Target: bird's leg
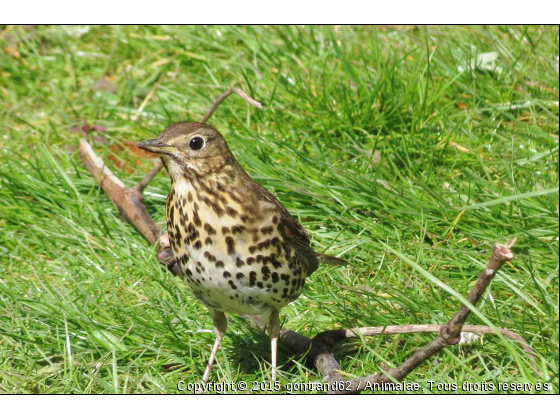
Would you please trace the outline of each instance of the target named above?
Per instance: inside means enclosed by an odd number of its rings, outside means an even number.
[[[269,319],[267,328],[269,334],[271,338],[271,352],[272,374],[272,381],[276,381],[277,365],[277,345],[280,328],[279,311],[275,309],[272,312]]]
[[[202,380],[205,384],[208,381],[211,369],[214,363],[219,346],[222,339],[226,333],[227,329],[227,320],[223,312],[212,310],[211,309],[210,313],[212,317],[214,326],[214,330],[216,337],[215,343],[214,343],[210,358],[203,376]]]

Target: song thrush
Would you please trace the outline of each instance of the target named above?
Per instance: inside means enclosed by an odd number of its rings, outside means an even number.
[[[173,254],[182,271],[183,277],[195,295],[208,309],[212,317],[216,339],[202,380],[207,381],[221,340],[226,333],[227,323],[224,312],[242,314],[260,314],[271,338],[272,378],[276,380],[277,352],[277,341],[280,329],[279,311],[302,293],[306,277],[315,271],[321,262],[334,265],[346,264],[345,260],[315,252],[311,247],[309,238],[304,228],[270,192],[250,178],[233,156],[223,136],[210,125],[192,122],[178,122],[167,127],[158,138],[138,143],[138,147],[160,155],[172,181],[166,207],[168,233]]]

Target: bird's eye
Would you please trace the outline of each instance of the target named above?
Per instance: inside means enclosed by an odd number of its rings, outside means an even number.
[[[204,145],[204,140],[202,137],[196,136],[197,137],[193,137],[190,142],[190,148],[193,150],[200,150]]]

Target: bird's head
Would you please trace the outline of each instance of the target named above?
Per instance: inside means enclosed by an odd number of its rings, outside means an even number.
[[[237,169],[238,165],[221,133],[211,126],[206,124],[193,122],[177,122],[165,128],[157,139],[149,140],[138,143],[137,147],[159,155],[173,181],[183,177],[192,180],[203,178],[216,173]]]

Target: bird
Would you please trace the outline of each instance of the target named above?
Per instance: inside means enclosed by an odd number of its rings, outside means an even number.
[[[271,339],[271,378],[275,382],[277,374],[277,346],[280,329],[279,313],[282,308],[299,297],[303,290],[306,278],[319,268],[320,263],[335,265],[347,265],[347,260],[313,251],[306,229],[297,221],[273,194],[251,178],[234,157],[223,135],[213,127],[204,123],[180,121],[165,128],[157,138],[140,142],[137,147],[159,155],[171,180],[171,188],[166,203],[166,217],[169,240],[173,255],[181,270],[182,277],[198,300],[207,308],[211,316],[216,337],[202,380],[207,383],[221,341],[228,329],[225,313],[259,315]]]

